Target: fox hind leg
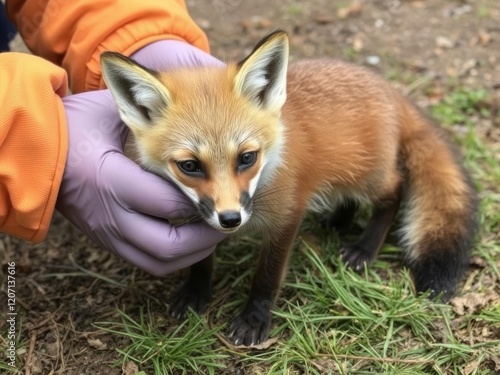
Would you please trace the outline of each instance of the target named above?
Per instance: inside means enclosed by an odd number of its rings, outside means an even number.
[[[200,314],[205,311],[212,295],[211,286],[211,281],[212,275],[214,254],[212,253],[210,256],[192,266],[191,265],[189,279],[170,297],[170,311],[171,315],[178,319],[184,318],[190,306],[195,312]]]
[[[350,267],[357,271],[362,270],[364,264],[369,265],[376,259],[377,255],[385,240],[392,223],[400,205],[402,192],[400,183],[398,181],[395,188],[381,199],[379,199],[375,205],[373,213],[366,227],[356,243],[343,245],[340,250],[340,255],[343,262]]]
[[[321,222],[321,226],[326,229],[333,228],[340,236],[344,236],[348,233],[352,223],[355,215],[357,211],[358,205],[356,201],[352,199],[347,199],[337,207],[335,211],[331,214],[324,218]]]

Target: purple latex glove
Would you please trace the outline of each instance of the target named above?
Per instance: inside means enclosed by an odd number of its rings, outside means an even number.
[[[146,171],[123,155],[123,149],[128,129],[121,121],[114,101],[108,89],[64,97],[63,101],[67,117],[69,136],[69,148],[66,166],[56,208],[101,247],[113,252],[147,272],[159,276],[187,267],[207,257],[214,249],[216,244],[223,239],[224,235],[216,231],[203,222],[191,223],[176,227],[169,224],[168,219],[187,218],[195,212],[194,205],[179,190],[163,179]],[[175,41],[163,41],[147,46],[134,56],[141,64],[151,67],[169,67],[214,64],[221,64],[218,60],[187,44]],[[155,56],[149,61],[148,56]]]
[[[163,40],[152,43],[133,53],[130,57],[145,67],[156,70],[165,70],[179,67],[214,66],[223,66],[223,63],[212,56],[184,42],[173,40]]]

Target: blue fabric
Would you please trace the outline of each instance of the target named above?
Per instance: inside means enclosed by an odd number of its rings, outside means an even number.
[[[17,31],[14,26],[10,21],[7,16],[4,8],[4,4],[0,1],[0,52],[9,51],[9,43],[15,36]]]

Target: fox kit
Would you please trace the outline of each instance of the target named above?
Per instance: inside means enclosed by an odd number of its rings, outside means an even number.
[[[231,326],[231,337],[236,344],[251,345],[262,342],[268,335],[272,306],[280,287],[294,240],[306,210],[336,209],[331,220],[332,226],[345,227],[353,217],[358,203],[373,205],[373,214],[358,241],[342,247],[340,251],[342,261],[357,270],[374,261],[402,201],[401,241],[417,292],[431,291],[431,297],[451,298],[466,268],[475,232],[476,194],[456,155],[439,129],[387,83],[369,70],[329,59],[307,60],[288,65],[288,38],[284,31],[276,31],[261,40],[250,55],[239,63],[220,67],[185,68],[162,72],[150,71],[118,53],[106,52],[101,57],[104,78],[117,103],[121,117],[133,133],[139,161],[144,167],[172,181],[192,200],[207,223],[226,234],[244,228],[255,229],[263,233],[263,247],[248,301]],[[182,316],[189,306],[200,312],[204,310],[211,294],[212,256],[192,266],[189,280],[172,299],[171,307],[175,315]]]

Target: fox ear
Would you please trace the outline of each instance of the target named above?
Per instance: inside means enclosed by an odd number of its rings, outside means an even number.
[[[132,130],[144,128],[153,124],[155,118],[159,117],[172,101],[168,90],[158,79],[155,72],[148,69],[128,58],[116,52],[103,52],[100,59],[104,81],[109,89],[117,104],[121,118]]]
[[[249,56],[238,65],[239,69],[235,79],[235,88],[239,94],[247,97],[258,104],[267,109],[276,110],[280,110],[286,100],[286,82],[288,59],[288,37],[286,32],[278,30],[268,35],[260,41]]]

